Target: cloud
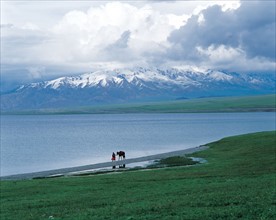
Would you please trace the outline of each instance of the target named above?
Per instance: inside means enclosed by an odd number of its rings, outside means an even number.
[[[124,32],[123,32],[120,38],[114,43],[109,47],[110,49],[115,48],[115,49],[117,48],[121,49],[122,48],[127,48],[128,46],[128,42],[130,38],[131,33],[130,31],[126,31]]]
[[[245,52],[237,48],[230,47],[224,46],[226,45],[221,45],[217,47],[215,47],[212,45],[207,48],[208,49],[203,49],[202,47],[198,47],[196,48],[200,55],[205,56],[207,57],[210,62],[217,64],[226,64],[234,60],[238,59],[242,57],[245,57]]]
[[[192,61],[196,61],[202,63],[217,64],[221,63],[228,64],[237,64],[236,60],[240,58],[246,63],[252,63],[252,60],[268,64],[271,68],[275,62],[275,1],[242,1],[239,8],[232,10],[222,10],[222,7],[217,5],[210,7],[202,11],[197,15],[193,15],[184,26],[172,32],[168,39],[172,46],[168,50],[168,56],[173,60]],[[251,71],[254,71],[254,65],[251,65]],[[238,65],[240,67],[245,65]]]
[[[36,48],[48,39],[49,39],[48,34],[36,28],[30,24],[22,27],[18,27],[12,24],[10,24],[2,28],[1,26],[1,64],[10,65],[19,65],[32,63],[37,62],[38,54],[35,52]]]
[[[86,12],[75,10],[68,13],[55,25],[49,34],[51,39],[36,47],[37,52],[41,51],[40,59],[47,63],[59,62],[65,64],[71,62],[87,65],[91,63],[104,62],[123,62],[127,65],[135,60],[146,59],[145,54],[156,54],[166,46],[167,38],[175,26],[179,26],[178,16],[166,15],[161,14],[148,5],[139,8],[129,4],[117,2],[111,2],[99,7],[92,7]],[[174,20],[176,23],[174,26]]]
[[[9,79],[13,80],[18,79],[24,82],[28,79],[33,80],[45,79],[57,76],[91,71],[101,68],[111,68],[141,65],[147,65],[160,62],[163,59],[161,54],[166,50],[167,38],[173,30],[183,24],[182,19],[186,16],[161,13],[150,5],[144,3],[139,5],[117,2],[106,2],[99,4],[93,5],[85,10],[71,10],[59,17],[55,14],[58,19],[53,24],[53,19],[49,20],[52,25],[45,23],[45,12],[35,2],[33,10],[40,8],[41,18],[37,15],[34,20],[35,13],[29,17],[24,11],[30,12],[31,5],[18,4],[12,3],[12,7],[5,7],[4,20],[5,23],[1,24],[1,75],[2,82]],[[15,20],[14,16],[21,13],[22,19]],[[12,19],[8,19],[8,12],[13,15]],[[41,19],[43,23],[39,23]]]
[[[85,61],[89,60],[93,61],[97,61],[98,58],[103,59],[98,53],[109,45],[115,44],[118,39],[122,36],[122,34],[129,30],[134,31],[139,30],[140,22],[139,15],[142,19],[147,10],[145,9],[138,9],[135,7],[130,5],[117,2],[109,3],[100,7],[92,7],[86,12],[75,10],[68,13],[55,25],[51,33],[52,37],[52,41],[40,48],[47,52],[47,58],[51,53],[56,60],[59,57],[65,61],[76,61],[80,60]],[[50,49],[55,48],[55,54],[50,50],[46,51],[48,47]]]
[[[30,4],[8,3],[4,3],[3,23],[1,25],[1,72],[2,78],[17,78],[38,80],[57,76],[96,70],[102,68],[132,67],[142,65],[154,66],[165,65],[180,65],[207,66],[215,69],[222,68],[251,71],[260,70],[275,70],[275,1],[186,1],[158,1],[153,4],[149,1],[143,2],[116,1],[110,2],[83,2],[79,4],[59,1],[50,5],[43,2],[38,2]]]
[[[1,24],[0,26],[1,30],[3,28],[12,28],[13,26],[14,25],[9,23],[7,24]]]
[[[240,72],[241,71],[245,72],[249,72],[253,70],[260,72],[266,72],[266,71],[270,72],[275,69],[275,63],[267,59],[262,57],[258,57],[248,58],[245,52],[239,48],[235,48],[223,45],[215,47],[213,45],[206,48],[197,47],[198,53],[205,59],[202,59],[201,64],[207,68],[212,68],[216,67],[216,69],[221,69]]]

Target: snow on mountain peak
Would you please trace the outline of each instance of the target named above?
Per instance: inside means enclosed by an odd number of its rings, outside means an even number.
[[[164,100],[170,100],[208,96],[228,96],[252,94],[268,94],[275,91],[275,75],[229,73],[221,71],[196,68],[180,68],[176,67],[159,69],[155,68],[140,68],[126,69],[104,70],[82,74],[77,76],[62,77],[52,80],[24,85],[18,88],[15,92],[6,95],[6,101],[3,108],[36,108],[86,106],[92,105],[118,103],[138,102]]]
[[[194,66],[188,65],[183,65],[179,66],[175,66],[172,68],[179,70],[179,71],[190,72],[203,74],[207,74],[209,70],[210,69],[208,69],[201,67]]]
[[[52,80],[39,83],[33,83],[28,86],[31,87],[38,87],[54,89],[69,88],[103,87],[111,86],[120,87],[125,84],[142,87],[148,87],[154,85],[156,88],[169,85],[180,86],[197,86],[201,85],[204,80],[213,81],[231,81],[233,78],[233,76],[227,74],[219,71],[215,71],[193,67],[181,66],[168,69],[170,68],[165,69],[149,68],[145,68],[141,67],[129,69],[101,70],[76,76],[62,77]]]
[[[210,77],[216,80],[221,81],[229,81],[233,79],[233,76],[228,75],[222,72],[216,71],[214,71],[210,73]]]

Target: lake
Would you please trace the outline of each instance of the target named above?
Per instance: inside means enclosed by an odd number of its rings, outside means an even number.
[[[201,145],[229,136],[261,131],[275,130],[275,113],[217,113],[173,114],[112,114],[76,115],[1,115],[1,176],[30,172],[84,165],[110,161],[112,152],[120,150],[125,150],[127,158],[131,158],[184,149]]]

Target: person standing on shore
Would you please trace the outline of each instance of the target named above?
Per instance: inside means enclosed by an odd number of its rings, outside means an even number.
[[[116,161],[116,156],[114,152],[113,151],[111,159],[113,163],[114,162]],[[112,168],[115,169],[117,167],[113,165]]]

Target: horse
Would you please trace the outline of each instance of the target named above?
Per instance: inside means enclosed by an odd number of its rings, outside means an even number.
[[[125,159],[125,152],[124,151],[121,151],[117,152],[118,157],[119,155],[119,160]]]

